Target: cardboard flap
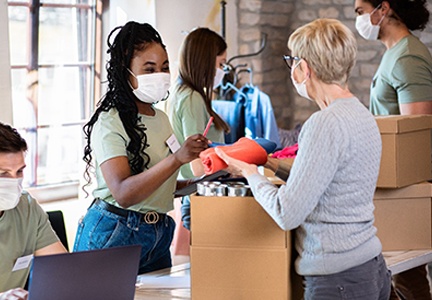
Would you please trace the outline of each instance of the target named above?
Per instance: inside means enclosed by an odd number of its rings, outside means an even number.
[[[432,128],[432,115],[390,115],[388,116],[376,116],[375,119],[381,133],[401,133],[421,130],[428,129]]]
[[[383,199],[396,199],[419,198],[432,198],[432,183],[428,182],[421,182],[423,183],[415,184],[401,188],[377,188],[374,196],[374,200]]]

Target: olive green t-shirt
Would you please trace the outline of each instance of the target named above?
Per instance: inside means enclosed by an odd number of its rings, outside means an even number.
[[[59,241],[51,226],[47,215],[36,201],[28,193],[24,191],[21,196],[18,205],[13,209],[5,211],[0,218],[0,293],[13,288],[24,287],[29,273],[29,267],[20,270],[12,271],[17,259],[24,256],[31,255],[36,251]]]
[[[416,37],[412,35],[408,35],[402,39],[395,45],[386,51],[371,84],[370,101],[370,111],[375,115],[400,115],[399,104],[428,101],[432,100],[432,57],[427,47]]]
[[[187,137],[196,134],[202,134],[210,118],[210,114],[208,113],[202,96],[197,92],[187,87],[180,88],[178,83],[171,88],[168,100],[164,103],[165,107],[164,109],[168,116],[176,136],[180,144],[183,144]],[[212,123],[206,137],[213,142],[224,143],[224,131],[217,129],[214,123]],[[180,169],[180,178],[185,179],[193,178],[194,176],[191,169],[190,164],[185,164]]]
[[[100,165],[104,162],[115,157],[124,156],[131,158],[127,150],[130,140],[125,130],[121,121],[117,110],[113,108],[107,112],[102,112],[94,126],[91,136],[91,147],[93,151],[93,156],[95,160],[95,169],[96,173],[97,187],[93,192],[93,196],[104,200],[113,205],[120,206],[113,197],[107,185],[100,169]],[[144,151],[150,158],[149,169],[172,153],[166,143],[167,140],[173,133],[169,120],[165,113],[155,108],[155,115],[151,116],[139,114],[140,122],[147,128],[146,133],[148,146]],[[173,193],[175,190],[178,172],[177,171],[148,197],[139,203],[129,207],[127,209],[143,212],[154,211],[165,213],[173,209]]]

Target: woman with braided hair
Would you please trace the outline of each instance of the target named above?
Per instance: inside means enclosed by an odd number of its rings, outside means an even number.
[[[427,0],[355,0],[355,11],[357,15],[356,24],[357,30],[362,37],[368,40],[380,40],[386,48],[379,67],[372,80],[370,94],[370,111],[375,115],[401,115],[432,114],[432,57],[428,49],[411,31],[425,29],[429,21],[430,14],[426,6]],[[393,282],[396,292],[403,295],[402,299],[428,300],[432,299],[427,275],[426,264],[393,276]],[[393,290],[390,299],[399,299]]]
[[[173,191],[185,183],[177,181],[178,170],[184,164],[196,159],[201,151],[208,147],[208,140],[199,133],[188,138],[180,147],[177,143],[167,116],[152,104],[167,98],[170,81],[170,72],[167,52],[159,34],[151,25],[131,21],[112,30],[108,37],[108,52],[110,56],[107,66],[108,89],[90,120],[83,128],[87,141],[84,151],[84,160],[87,164],[84,176],[89,184],[91,183],[90,170],[94,167],[97,186],[93,193],[95,199],[84,217],[79,224],[73,251],[79,251],[135,244],[142,246],[139,274],[171,266],[170,246],[175,226],[174,220],[165,213],[173,209]],[[112,44],[109,39],[117,32]]]

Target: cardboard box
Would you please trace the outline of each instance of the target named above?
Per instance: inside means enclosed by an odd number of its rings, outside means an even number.
[[[255,299],[259,300],[264,299],[291,299],[289,265],[290,267],[290,252],[288,249],[242,248],[191,246],[191,291],[192,299],[204,299],[208,300],[213,299],[230,299],[234,300],[241,299]]]
[[[378,230],[377,235],[380,239],[383,246],[383,251],[413,250],[428,249],[432,248],[432,184],[428,182],[419,183],[407,187],[394,189],[377,189],[374,196],[375,214],[375,226]]]
[[[292,296],[291,275],[292,256],[291,233],[281,230],[253,197],[206,197],[191,195],[191,291],[192,299],[286,299],[301,299],[301,296]],[[295,290],[301,293],[303,288],[299,286]]]
[[[432,115],[415,115],[403,116],[399,115],[397,116],[379,116],[375,117],[381,134],[382,142],[382,153],[379,176],[377,183],[377,187],[388,188],[395,188],[402,187],[428,180],[431,178],[431,141]]]
[[[289,232],[283,231],[264,210],[253,197],[206,197],[191,195],[191,245],[194,246],[246,248],[275,248],[290,249],[290,236]]]

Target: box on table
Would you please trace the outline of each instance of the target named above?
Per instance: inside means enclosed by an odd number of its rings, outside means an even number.
[[[205,197],[192,195],[191,200],[191,289],[192,299],[302,299],[292,297],[291,292],[291,233],[281,230],[253,197]],[[302,290],[301,286],[297,289]]]
[[[432,115],[392,115],[390,116],[379,116],[375,117],[377,123],[381,134],[382,142],[382,154],[379,175],[377,183],[377,187],[390,188],[395,188],[402,187],[428,180],[431,178],[431,141]]]
[[[428,249],[432,248],[432,200],[432,185],[429,181],[402,188],[390,189],[378,188],[375,193],[374,198],[375,212],[375,226],[378,230],[377,235],[380,239],[383,246],[383,251],[412,250]]]

